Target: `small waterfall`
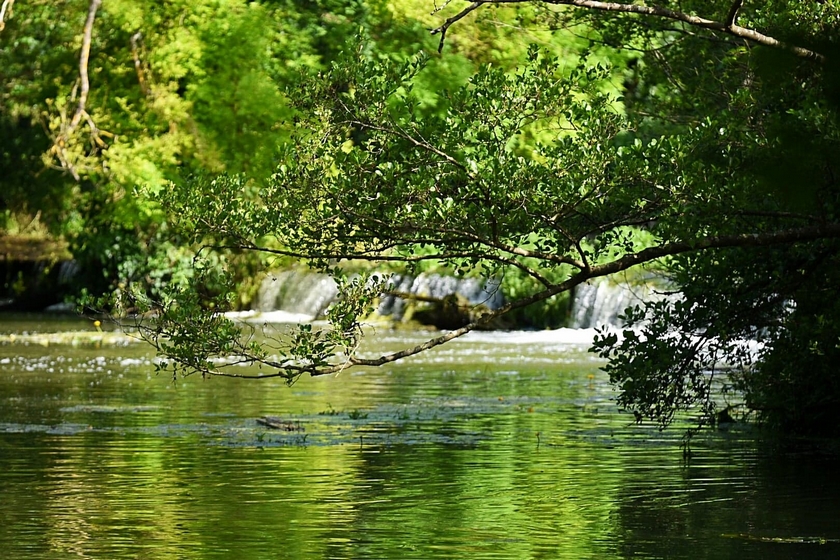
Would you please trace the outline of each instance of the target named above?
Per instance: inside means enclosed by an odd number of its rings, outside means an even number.
[[[286,270],[270,273],[263,281],[258,292],[255,310],[262,312],[281,311],[291,314],[293,320],[308,320],[322,318],[327,308],[337,295],[338,291],[336,284],[332,278],[327,275],[295,270]]]
[[[326,310],[338,295],[337,287],[332,277],[302,269],[271,272],[261,284],[254,307],[254,311],[281,313],[277,321],[304,321],[323,318]],[[654,279],[632,283],[619,283],[601,278],[576,286],[568,326],[579,329],[591,328],[607,325],[620,326],[619,315],[629,306],[666,297],[656,291],[656,286],[662,284]],[[452,294],[458,294],[472,305],[483,305],[490,309],[497,309],[506,303],[497,282],[471,278],[462,279],[450,276],[423,273],[417,276],[403,275],[393,275],[391,281],[391,290],[395,292],[442,299]],[[407,308],[406,299],[393,295],[386,295],[381,298],[377,311],[380,316],[386,316],[396,320],[401,320]]]
[[[270,273],[262,282],[253,309],[262,313],[282,311],[283,318],[292,321],[303,321],[323,318],[325,311],[338,295],[337,287],[333,279],[327,275],[301,270],[284,270]],[[497,282],[486,282],[474,278],[460,279],[454,277],[423,273],[417,276],[394,275],[391,281],[392,291],[427,297],[442,298],[455,293],[463,297],[473,305],[484,305],[492,309],[498,308],[505,303]],[[391,295],[382,296],[377,312],[381,316],[389,316],[396,320],[401,319],[406,307],[406,299]]]
[[[490,309],[496,309],[504,305],[504,297],[500,290],[498,280],[483,281],[475,278],[460,279],[450,276],[422,273],[418,276],[394,275],[391,280],[392,291],[420,296],[442,299],[453,294],[457,294],[464,298],[472,305],[483,305]],[[407,303],[406,299],[392,295],[388,295],[383,297],[377,311],[379,315],[390,316],[396,320],[402,319]]]
[[[594,328],[607,325],[612,326],[622,326],[618,316],[628,307],[646,302],[660,299],[664,296],[656,292],[653,284],[649,282],[629,283],[617,283],[605,278],[599,278],[576,286],[570,316],[570,327],[579,329],[586,328]]]

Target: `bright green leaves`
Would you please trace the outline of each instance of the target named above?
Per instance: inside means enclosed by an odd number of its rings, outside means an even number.
[[[836,278],[818,272],[836,260],[833,244],[802,246],[817,249],[743,251],[732,248],[693,255],[695,249],[752,243],[760,236],[834,221],[838,212],[836,156],[838,139],[831,77],[800,58],[767,71],[765,58],[730,37],[665,18],[646,19],[577,9],[546,11],[541,16],[563,24],[589,22],[591,38],[628,47],[597,55],[628,67],[606,68],[588,49],[561,59],[553,55],[562,40],[543,50],[532,47],[519,67],[507,63],[521,55],[521,44],[499,65],[483,64],[467,80],[464,58],[376,50],[396,36],[411,36],[414,29],[376,25],[402,10],[384,4],[323,0],[297,20],[321,31],[298,53],[336,53],[345,43],[324,30],[346,28],[359,17],[369,38],[351,46],[331,65],[293,85],[277,44],[290,45],[281,29],[271,25],[269,5],[236,6],[228,19],[201,23],[182,45],[200,62],[195,69],[159,45],[158,58],[171,77],[164,91],[192,102],[199,133],[195,145],[169,146],[165,160],[173,165],[188,152],[196,162],[237,172],[158,190],[156,199],[188,233],[188,241],[296,257],[339,278],[342,296],[328,313],[328,327],[303,325],[264,342],[222,319],[227,288],[174,292],[164,303],[157,339],[161,349],[187,368],[213,374],[237,362],[261,364],[292,381],[300,374],[337,372],[354,362],[363,320],[382,287],[381,281],[341,278],[361,260],[412,268],[428,262],[456,273],[495,277],[517,301],[512,309],[559,294],[588,278],[621,270],[661,255],[672,257],[663,265],[683,299],[657,302],[627,314],[628,327],[621,338],[604,332],[595,343],[621,393],[620,402],[639,418],[667,425],[679,412],[696,409],[710,418],[719,361],[746,368],[754,358],[740,340],[760,335],[786,349],[801,343],[811,356],[833,356],[829,342],[837,333],[828,314],[818,328],[805,328],[790,307],[813,305],[803,285],[834,298]],[[740,17],[756,26],[824,28],[814,15],[828,9],[795,7],[797,25],[784,11],[785,3],[765,8],[745,7]],[[766,351],[767,376],[740,377],[756,404],[772,393],[771,372],[797,378],[772,351]],[[184,134],[177,107],[162,104],[151,123],[170,134]],[[532,324],[555,324],[564,304],[559,297]],[[697,13],[726,13],[732,3],[696,4]],[[784,200],[785,187],[808,202],[800,205]],[[253,176],[273,163],[279,164],[269,179]],[[132,97],[122,95],[120,110],[132,112]]]
[[[603,233],[592,224],[609,223],[609,229],[620,226],[631,216],[634,223],[653,219],[666,192],[653,187],[652,179],[668,162],[663,145],[635,146],[635,153],[617,151],[614,141],[628,126],[599,84],[609,74],[608,68],[580,66],[568,72],[554,59],[532,48],[527,65],[511,73],[489,66],[481,67],[465,86],[441,94],[441,113],[423,114],[414,110],[413,82],[425,72],[423,59],[416,59],[403,66],[365,61],[353,64],[347,60],[307,89],[308,94],[300,105],[316,115],[274,178],[266,205],[279,211],[277,237],[309,254],[369,254],[373,258],[403,244],[423,244],[491,266],[534,250],[549,256],[543,264],[560,264],[567,254],[579,255],[582,238]],[[528,250],[518,245],[522,236],[537,241]],[[645,195],[649,204],[636,204]]]
[[[223,313],[231,308],[232,280],[217,263],[206,267],[198,260],[196,276],[189,287],[174,287],[159,301],[151,301],[143,293],[126,293],[118,307],[129,305],[139,318],[135,326],[143,338],[155,346],[162,358],[157,369],[171,371],[174,376],[195,374],[250,377],[254,374],[241,373],[241,365],[258,366],[266,371],[259,376],[282,377],[292,384],[302,374],[319,375],[340,372],[351,364],[362,337],[363,320],[371,314],[375,303],[387,284],[387,279],[379,275],[360,274],[348,278],[335,271],[342,296],[327,309],[326,324],[299,324],[277,332],[274,327],[256,328],[228,318]],[[154,318],[145,318],[144,313],[154,312]]]
[[[213,18],[199,31],[202,44],[200,66],[203,73],[187,86],[186,97],[192,105],[192,115],[201,131],[200,140],[215,147],[215,153],[203,154],[205,167],[235,173],[244,173],[253,178],[263,179],[269,175],[276,163],[276,153],[280,145],[288,139],[288,124],[292,114],[282,94],[282,83],[297,80],[300,73],[284,66],[283,59],[297,64],[306,49],[282,42],[283,35],[289,31],[276,21],[286,15],[281,11],[274,11],[260,4],[248,4],[228,13],[226,17]]]

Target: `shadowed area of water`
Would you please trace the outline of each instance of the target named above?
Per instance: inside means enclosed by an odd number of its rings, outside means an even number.
[[[189,379],[176,381],[154,373],[153,357],[143,345],[4,344],[0,351],[0,554],[9,558],[660,558],[840,558],[840,485],[835,454],[795,451],[761,439],[744,427],[695,437],[692,459],[683,460],[679,433],[635,426],[614,407],[612,389],[585,348],[586,332],[548,333],[480,333],[391,368],[343,371],[338,377],[303,379],[290,388],[278,380]],[[39,322],[23,319],[0,324],[0,334],[92,329],[89,321]],[[379,332],[363,351],[372,354],[419,341],[419,335]],[[266,417],[276,429],[258,422]]]

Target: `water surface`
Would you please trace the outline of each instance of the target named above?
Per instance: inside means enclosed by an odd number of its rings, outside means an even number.
[[[20,318],[0,322],[0,335],[18,334],[17,342],[0,347],[0,556],[11,558],[479,558],[840,558],[840,486],[835,455],[791,450],[759,439],[748,429],[711,432],[694,439],[692,459],[684,461],[680,433],[635,426],[613,406],[613,391],[577,333],[482,333],[389,368],[347,371],[336,377],[301,380],[290,388],[279,380],[173,379],[154,373],[153,356],[143,345],[18,343],[24,334],[95,329],[88,321]],[[373,353],[418,341],[419,335],[379,332],[365,351]],[[269,415],[281,429],[270,429],[256,420]]]

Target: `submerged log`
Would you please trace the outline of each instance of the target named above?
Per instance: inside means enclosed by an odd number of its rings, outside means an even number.
[[[262,417],[257,419],[257,423],[272,429],[274,429],[291,432],[296,432],[305,431],[305,428],[302,426],[300,421],[285,420],[277,417]]]

